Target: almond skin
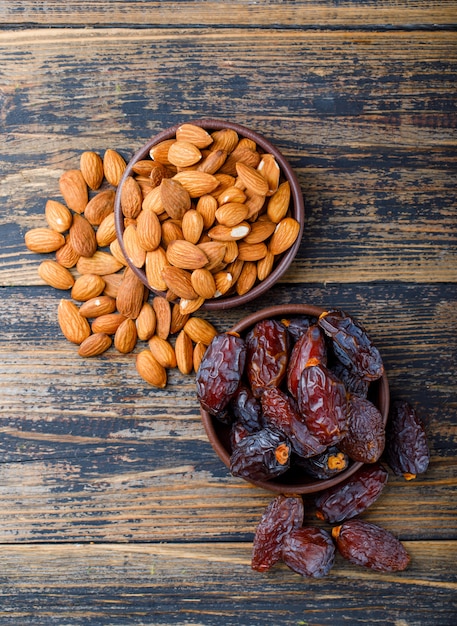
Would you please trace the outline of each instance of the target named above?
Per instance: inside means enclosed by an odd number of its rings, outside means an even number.
[[[110,245],[116,238],[115,220],[114,213],[109,213],[103,220],[100,224],[96,232],[96,237],[97,243],[99,247],[105,247]]]
[[[84,302],[81,306],[79,310],[80,315],[87,318],[95,318],[106,314],[113,313],[116,309],[116,300],[108,296],[97,296]]]
[[[149,302],[144,302],[142,306],[141,310],[138,316],[135,321],[137,330],[137,334],[139,339],[145,341],[149,340],[154,333],[156,328],[156,315],[154,310],[152,306]]]
[[[38,273],[44,282],[57,289],[64,290],[70,289],[73,287],[75,280],[72,274],[64,267],[55,261],[51,260],[44,260],[38,268]]]
[[[167,285],[168,289],[171,289],[176,296],[189,299],[196,298],[198,295],[192,286],[191,275],[188,271],[172,266],[164,268],[162,275]]]
[[[279,222],[270,240],[269,247],[270,252],[275,255],[280,254],[290,248],[297,239],[300,229],[300,224],[294,218],[286,217]]]
[[[137,182],[132,176],[128,176],[123,183],[121,191],[121,203],[122,211],[125,217],[136,218],[140,212],[142,207],[143,198],[141,190]]]
[[[214,337],[218,334],[216,328],[211,323],[204,319],[196,317],[191,317],[184,326],[184,330],[190,337],[193,342],[196,343],[200,342],[206,345],[210,344]]]
[[[166,252],[166,256],[169,263],[179,268],[192,270],[200,268],[204,266],[208,263],[208,258],[201,248],[190,242],[185,240],[173,240],[168,246]]]
[[[204,220],[201,214],[194,209],[189,209],[184,215],[182,219],[182,225],[181,225],[183,236],[186,240],[194,244],[198,243],[202,234],[204,225]]]
[[[193,348],[192,341],[185,331],[181,330],[176,338],[175,347],[175,351],[177,366],[180,372],[185,375],[192,373],[193,363]]]
[[[136,227],[139,244],[145,252],[154,250],[159,247],[161,241],[162,229],[159,219],[155,213],[151,211],[141,211],[137,219],[137,223]]]
[[[182,167],[183,168],[191,166],[200,161],[202,157],[200,150],[192,142],[177,139],[170,147],[168,153],[168,159],[170,163],[178,167]]]
[[[177,181],[173,179],[163,179],[160,185],[160,196],[162,205],[167,214],[173,219],[181,219],[187,210],[189,210],[191,206],[191,198],[187,190]]]
[[[216,286],[215,281],[213,276],[209,270],[204,268],[200,268],[193,271],[191,275],[191,284],[196,294],[206,299],[210,299],[213,298],[216,291]]]
[[[110,184],[117,187],[119,184],[126,167],[126,163],[123,157],[116,151],[108,148],[105,152],[103,159],[104,176]]]
[[[138,353],[136,360],[136,368],[139,375],[147,382],[155,387],[164,388],[167,382],[167,376],[165,368],[156,360],[149,349],[145,349]]]
[[[280,184],[276,192],[269,199],[267,207],[267,214],[270,220],[275,223],[279,223],[286,215],[290,204],[290,185],[288,181],[283,182],[285,183]]]
[[[248,190],[257,195],[266,196],[269,191],[269,187],[268,183],[262,174],[252,167],[241,162],[237,162],[236,167],[237,175]]]
[[[173,304],[171,314],[171,319],[170,332],[173,334],[180,332],[189,318],[189,314],[183,314],[181,313],[179,304]]]
[[[158,362],[165,368],[173,368],[177,366],[175,351],[172,346],[167,340],[163,339],[157,335],[152,336],[148,342],[149,348],[151,352]]]
[[[180,126],[176,131],[176,139],[180,141],[186,141],[191,143],[200,149],[205,148],[212,144],[213,140],[211,136],[206,130],[201,127],[189,123],[185,123]]]
[[[135,322],[131,319],[128,318],[120,324],[114,336],[114,346],[120,353],[125,354],[132,352],[136,346],[137,340],[137,328]]]
[[[238,279],[236,283],[236,290],[238,295],[242,295],[248,292],[254,285],[256,281],[257,277],[257,265],[253,262],[248,261],[244,263],[242,270]]]
[[[112,339],[107,334],[103,333],[95,333],[86,338],[80,345],[78,350],[78,354],[82,357],[91,357],[100,355],[104,352],[110,347],[112,343]]]
[[[88,190],[86,182],[80,170],[73,169],[67,171],[62,174],[59,180],[59,188],[67,207],[78,213],[83,213],[88,202]]]
[[[114,335],[121,323],[127,318],[119,313],[111,313],[104,315],[100,316],[94,319],[92,323],[92,330],[94,333],[99,332],[103,332],[110,335]]]
[[[72,223],[72,213],[66,206],[59,202],[54,200],[47,200],[45,208],[45,216],[49,227],[57,232],[62,233],[66,232],[70,227]]]
[[[56,251],[65,244],[65,237],[60,233],[48,228],[35,228],[28,231],[25,235],[24,239],[26,247],[33,252],[38,253],[48,253]]]
[[[220,206],[217,210],[215,215],[216,219],[219,223],[229,227],[235,226],[247,218],[249,210],[247,206],[243,203],[233,202],[228,203]]]
[[[75,266],[79,260],[80,256],[73,248],[70,242],[69,234],[65,238],[65,244],[60,248],[56,252],[55,258],[58,263],[64,267],[69,269]]]
[[[80,161],[80,169],[84,179],[87,184],[92,190],[96,190],[101,186],[104,177],[103,162],[99,154],[93,151],[86,151],[81,154]]]
[[[85,301],[89,300],[98,296],[102,293],[105,287],[105,282],[102,277],[94,274],[86,274],[78,277],[74,283],[71,293],[71,296],[74,300]]]
[[[152,301],[152,305],[156,316],[156,334],[163,339],[167,339],[170,333],[171,323],[171,307],[169,302],[167,299],[160,296],[155,296]]]
[[[215,190],[218,187],[219,183],[218,179],[213,175],[207,173],[194,170],[186,170],[175,175],[172,180],[177,181],[187,190],[191,198],[198,198],[203,195],[208,194]]]
[[[162,272],[165,267],[169,265],[165,251],[160,245],[157,249],[147,252],[145,263],[145,272],[148,283],[152,289],[159,291],[167,291],[167,286],[163,278]]]
[[[87,219],[83,215],[75,214],[73,218],[73,222],[69,232],[69,240],[72,247],[76,253],[83,257],[91,257],[94,255],[98,248],[94,229]]]
[[[106,217],[114,212],[114,208],[115,192],[112,190],[104,190],[96,194],[88,203],[85,209],[84,214],[85,218],[93,225],[99,226]]]
[[[97,274],[101,276],[107,274],[113,274],[123,267],[123,264],[116,259],[110,254],[101,250],[97,250],[91,257],[80,257],[77,263],[76,268],[80,274],[88,274],[86,273]]]
[[[79,345],[90,335],[91,331],[89,324],[86,318],[82,317],[79,313],[78,307],[72,302],[68,300],[61,300],[58,307],[58,322],[62,332],[68,341]]]
[[[142,268],[146,259],[146,251],[141,245],[137,231],[137,227],[133,224],[129,224],[124,230],[123,241],[126,252],[131,262],[138,268]]]
[[[116,300],[117,311],[126,317],[133,319],[137,318],[141,310],[144,300],[144,285],[136,275],[130,268],[127,268],[119,288]]]

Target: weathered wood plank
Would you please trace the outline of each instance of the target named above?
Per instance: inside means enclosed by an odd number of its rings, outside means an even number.
[[[192,26],[264,26],[272,28],[285,27],[313,27],[317,26],[332,27],[435,27],[455,24],[457,5],[454,1],[436,2],[426,2],[418,0],[402,4],[391,0],[361,2],[353,1],[342,4],[329,1],[302,1],[290,3],[270,0],[262,3],[254,3],[241,0],[228,4],[222,1],[196,2],[191,1],[169,2],[158,2],[148,1],[134,2],[126,0],[113,3],[105,0],[94,3],[86,0],[71,5],[53,0],[42,2],[27,0],[13,0],[0,6],[0,24],[17,25],[76,25],[93,26],[120,24],[169,27],[170,24]]]
[[[99,541],[161,541],[187,539],[249,538],[270,495],[231,477],[209,445],[199,420],[193,377],[172,373],[168,388],[156,391],[141,381],[134,368],[133,355],[118,355],[113,349],[101,358],[83,360],[76,356],[76,348],[62,338],[55,319],[58,294],[50,288],[2,289],[0,303],[0,317],[4,323],[0,340],[0,384],[3,392],[0,407],[0,504],[7,514],[0,518],[0,542]],[[344,308],[364,321],[383,354],[393,396],[411,400],[427,424],[433,461],[426,475],[410,483],[392,476],[385,496],[368,511],[369,518],[406,538],[454,538],[457,528],[453,493],[455,489],[456,406],[454,397],[456,360],[455,317],[455,290],[453,286],[376,285],[366,286],[286,286],[274,288],[267,296],[241,310],[201,314],[225,331],[244,314],[275,302],[311,302]],[[309,515],[314,518],[310,502]]]
[[[377,574],[345,563],[339,556],[329,577],[318,580],[303,579],[280,563],[267,575],[250,570],[250,545],[242,543],[199,544],[195,543],[178,544],[104,545],[2,546],[2,607],[0,611],[0,623],[45,625],[56,624],[185,624],[238,626],[242,624],[300,624],[342,626],[346,624],[366,624],[368,614],[371,623],[416,626],[452,626],[457,608],[455,569],[456,543],[444,542],[409,542],[405,544],[412,557],[412,564],[407,571],[396,574]]]
[[[7,150],[0,156],[2,216],[0,222],[2,242],[0,280],[1,285],[27,285],[40,283],[33,268],[39,259],[25,250],[22,237],[29,228],[43,223],[43,209],[47,197],[59,197],[58,178],[64,169],[77,166],[82,150],[118,148],[128,159],[144,140],[158,130],[179,121],[207,115],[236,120],[264,133],[282,149],[296,170],[305,197],[307,217],[304,243],[285,280],[292,282],[357,282],[389,279],[416,282],[448,282],[457,280],[455,180],[455,100],[456,50],[454,33],[326,33],[325,43],[318,32],[254,30],[250,38],[241,29],[225,29],[223,39],[212,30],[61,30],[0,32],[0,81],[3,85],[1,124]],[[179,96],[179,106],[168,106]]]

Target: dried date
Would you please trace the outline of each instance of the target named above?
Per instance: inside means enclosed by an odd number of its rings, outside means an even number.
[[[388,472],[379,464],[362,466],[355,474],[339,484],[324,491],[316,498],[315,503],[317,511],[317,517],[330,523],[338,523],[354,517],[362,513],[379,498],[388,480]]]
[[[346,392],[343,384],[330,370],[316,359],[311,359],[303,371],[298,386],[298,407],[309,430],[318,440],[322,444],[329,446],[337,443],[345,436],[348,426],[347,405]]]
[[[362,378],[370,381],[378,379],[382,376],[384,369],[380,353],[361,324],[343,311],[334,310],[322,313],[317,323],[332,340],[333,349],[336,356],[345,366],[354,371]]]
[[[318,325],[311,325],[294,346],[291,353],[287,370],[287,386],[290,393],[295,399],[297,396],[298,385],[302,373],[306,365],[311,358],[315,358],[326,366],[327,362],[327,349],[323,333]]]
[[[206,351],[199,368],[196,377],[197,396],[202,407],[211,414],[216,416],[224,410],[237,390],[243,373],[246,357],[246,346],[244,340],[235,334],[223,333],[214,338]]]
[[[241,439],[238,445],[234,448],[230,458],[230,470],[233,475],[251,480],[263,481],[271,479],[282,474],[288,470],[290,466],[290,458],[291,448],[290,444],[283,435],[268,428],[265,428]]]
[[[286,327],[280,322],[276,320],[264,320],[257,323],[246,337],[247,359],[246,373],[252,391],[255,397],[260,397],[265,389],[272,387],[279,387],[286,374],[289,355],[289,337]]]
[[[367,397],[370,383],[362,378],[355,372],[349,369],[339,361],[337,361],[332,365],[331,369],[335,375],[339,378],[344,385],[347,392],[357,395],[364,398]]]
[[[283,538],[282,559],[286,565],[296,572],[303,576],[315,578],[320,578],[327,575],[334,563],[335,555],[335,546],[330,536],[325,530],[312,527],[302,527],[291,531]]]
[[[264,418],[268,424],[282,432],[290,442],[294,452],[301,457],[306,458],[320,453],[324,451],[326,446],[320,443],[310,432],[302,420],[292,398],[288,397],[284,392],[276,388],[266,389],[262,396],[261,402]]]
[[[389,532],[372,523],[357,519],[351,519],[332,529],[332,534],[341,555],[353,564],[360,565],[380,572],[402,571],[409,565],[410,558],[401,542]]]
[[[301,497],[297,496],[290,496],[280,495],[273,499],[265,510],[257,527],[254,538],[251,565],[252,569],[261,572],[268,571],[281,557],[282,545],[284,537],[294,529],[302,526],[304,514],[303,501]]]
[[[328,446],[322,453],[303,459],[297,459],[297,463],[306,473],[315,478],[321,480],[326,480],[340,473],[348,468],[350,461],[349,457],[336,446]]]
[[[397,401],[392,404],[386,430],[386,461],[396,475],[402,475],[408,480],[414,479],[416,475],[425,472],[429,464],[430,456],[425,429],[419,417],[413,407],[405,401]]]
[[[353,460],[365,463],[374,463],[380,458],[385,446],[385,430],[383,417],[375,405],[368,400],[359,396],[349,394],[348,403],[348,431],[344,438],[339,442],[339,446],[342,451],[347,453]]]
[[[291,338],[293,342],[298,341],[302,335],[309,327],[311,322],[309,318],[304,316],[296,316],[298,317],[286,318],[281,320],[282,324],[286,327]]]
[[[255,398],[250,389],[246,385],[241,384],[232,398],[230,403],[235,421],[241,423],[251,433],[263,427],[262,412],[262,408],[259,400]]]

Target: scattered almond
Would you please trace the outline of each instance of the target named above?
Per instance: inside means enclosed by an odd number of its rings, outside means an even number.
[[[88,202],[88,191],[86,182],[80,170],[73,169],[67,171],[62,174],[59,180],[59,188],[67,207],[79,214],[83,212]]]
[[[170,342],[154,334],[148,341],[149,349],[156,360],[165,368],[174,368],[177,364],[175,352]]]
[[[88,299],[80,306],[79,311],[80,315],[87,318],[95,318],[106,314],[113,313],[116,309],[116,300],[108,296],[101,295]]]
[[[80,161],[80,169],[83,177],[88,186],[93,190],[97,190],[101,185],[103,181],[104,175],[103,162],[99,154],[93,151],[86,151],[81,154]]]
[[[25,235],[25,243],[28,249],[36,253],[49,253],[57,250],[65,244],[65,238],[62,234],[51,229],[42,227],[44,228],[35,228],[28,231]]]
[[[137,330],[138,339],[145,341],[149,340],[154,333],[156,328],[156,316],[155,312],[153,308],[149,302],[144,302],[141,309],[139,314],[135,321]]]
[[[86,301],[101,295],[105,287],[105,281],[102,277],[95,274],[85,274],[78,277],[74,282],[71,292],[71,297],[75,300],[82,301]]]
[[[97,226],[101,224],[106,217],[113,213],[114,209],[115,192],[112,190],[104,190],[96,194],[88,203],[84,211],[84,216],[92,225]]]
[[[114,336],[114,346],[120,353],[125,354],[132,352],[136,346],[138,334],[137,333],[137,328],[135,322],[131,319],[127,317],[118,327]]]
[[[75,280],[72,274],[64,267],[55,261],[51,260],[42,261],[38,269],[38,273],[44,282],[57,289],[64,290],[70,289],[73,287]]]
[[[154,357],[149,349],[145,349],[138,353],[136,360],[136,368],[139,375],[147,382],[155,387],[162,388],[166,386],[167,380],[167,374],[165,369]]]
[[[116,151],[112,149],[106,149],[103,159],[104,176],[110,184],[114,186],[118,186],[126,167],[126,163],[123,157]]]
[[[177,365],[180,372],[185,375],[192,373],[193,363],[193,348],[192,341],[185,331],[181,330],[176,338],[175,347],[175,353]]]
[[[58,309],[58,322],[62,332],[68,341],[79,345],[92,333],[87,319],[80,315],[78,307],[72,302],[68,300],[62,299],[59,304]]]
[[[78,354],[82,357],[92,357],[97,356],[101,354],[107,350],[111,346],[112,342],[111,337],[104,333],[94,333],[85,339],[80,345],[78,350]]]
[[[45,214],[46,220],[50,228],[60,233],[63,233],[69,229],[72,223],[72,212],[63,204],[54,200],[47,200],[45,208]]]
[[[156,334],[163,339],[167,339],[170,333],[171,323],[171,307],[170,303],[167,299],[160,296],[155,296],[152,301],[152,306],[156,316]]]
[[[200,342],[208,346],[214,337],[218,334],[216,329],[211,323],[204,319],[196,317],[191,317],[184,326],[184,331],[188,334],[192,341],[196,343]]]

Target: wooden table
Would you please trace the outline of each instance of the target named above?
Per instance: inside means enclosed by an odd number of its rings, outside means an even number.
[[[1,315],[0,624],[85,624],[245,624],[336,625],[376,623],[399,626],[450,625],[457,621],[456,430],[457,266],[456,243],[456,2],[395,1],[207,2],[49,1],[15,0],[0,5],[1,198],[0,307]],[[55,313],[62,293],[41,283],[36,270],[43,257],[28,251],[23,242],[25,231],[45,224],[43,211],[47,198],[61,199],[57,181],[64,171],[78,166],[82,151],[116,149],[127,159],[157,130],[204,115],[235,121],[261,132],[283,151],[299,178],[306,204],[306,232],[297,258],[283,280],[265,296],[243,308],[221,313],[200,313],[222,332],[248,313],[273,303],[303,302],[343,308],[364,322],[383,354],[393,397],[411,401],[426,424],[431,450],[430,470],[410,483],[391,475],[385,493],[363,516],[399,536],[413,558],[407,572],[380,575],[337,559],[329,578],[306,580],[280,564],[265,575],[250,570],[253,531],[272,495],[231,476],[210,447],[200,421],[193,377],[171,372],[166,389],[154,390],[135,373],[134,354],[121,355],[113,349],[98,358],[82,360],[61,334]],[[307,504],[307,523],[313,523],[312,506]]]

